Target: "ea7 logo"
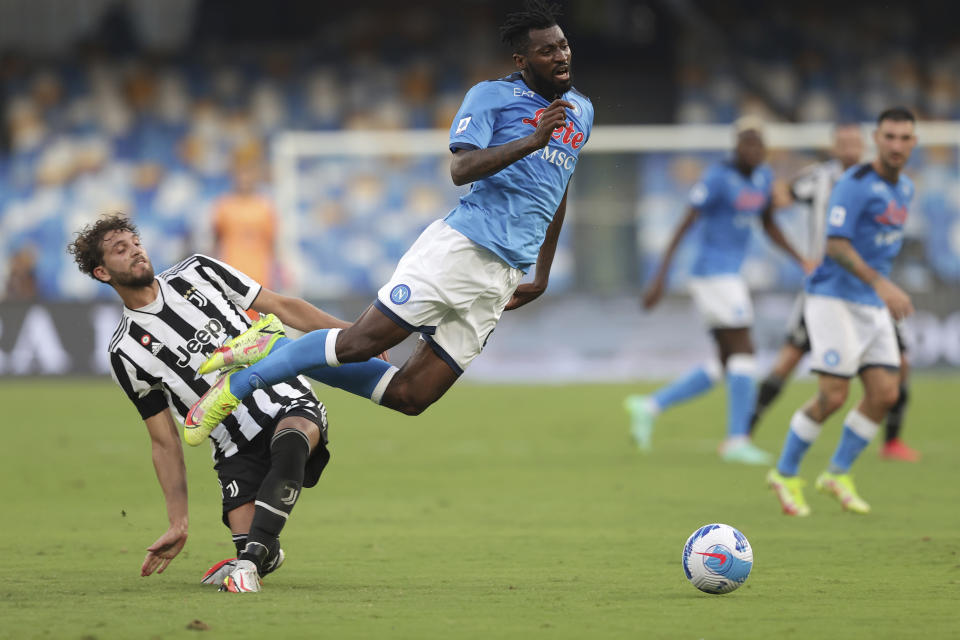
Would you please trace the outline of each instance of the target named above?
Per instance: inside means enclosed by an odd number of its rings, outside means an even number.
[[[222,324],[216,319],[210,319],[204,327],[196,331],[192,339],[188,341],[185,348],[181,345],[176,346],[176,350],[181,356],[176,364],[181,367],[187,366],[193,354],[200,353],[208,345],[209,345],[222,334],[225,334],[225,330]]]

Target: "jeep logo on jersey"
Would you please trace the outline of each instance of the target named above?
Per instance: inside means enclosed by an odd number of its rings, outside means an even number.
[[[578,149],[584,144],[584,133],[576,131],[572,121],[568,120],[566,126],[556,128],[551,137],[555,140],[557,140],[564,144],[570,145],[573,149]],[[546,108],[541,108],[536,111],[533,118],[523,118],[522,123],[530,125],[536,128]]]
[[[206,347],[211,346],[214,339],[218,338],[221,334],[225,334],[225,330],[222,324],[216,319],[210,319],[204,327],[196,331],[193,338],[187,342],[186,347],[179,345],[175,348],[181,357],[176,363],[178,367],[185,367],[189,362],[193,354],[202,352]]]

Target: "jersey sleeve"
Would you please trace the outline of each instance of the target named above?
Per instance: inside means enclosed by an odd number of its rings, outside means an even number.
[[[147,374],[126,358],[115,352],[110,353],[111,375],[115,382],[120,386],[137,409],[140,415],[144,419],[150,418],[168,407],[165,395],[163,392],[160,380]]]
[[[723,185],[722,178],[719,171],[713,168],[707,170],[701,178],[691,189],[689,195],[689,204],[693,207],[701,211],[717,202],[720,196]]]
[[[227,299],[244,309],[248,309],[262,289],[260,284],[242,272],[223,262],[205,255],[197,254],[196,258],[206,279],[221,291]]]
[[[485,82],[474,86],[467,93],[462,104],[453,121],[450,131],[450,138],[449,147],[452,153],[459,149],[475,149],[486,148],[492,140],[494,126],[498,109],[495,99],[496,83],[492,82]]]
[[[827,237],[835,237],[852,238],[856,225],[857,219],[864,208],[860,187],[860,182],[852,179],[844,179],[837,183],[830,197],[827,216]]]

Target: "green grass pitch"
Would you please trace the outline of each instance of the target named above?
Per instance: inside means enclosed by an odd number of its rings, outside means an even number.
[[[131,405],[109,381],[5,381],[0,388],[4,427],[0,458],[0,485],[3,490],[0,567],[0,638],[17,638],[317,638],[945,638],[960,634],[960,431],[960,378],[919,376],[913,386],[906,436],[925,456],[919,465],[881,462],[874,442],[855,469],[859,489],[875,510],[867,518],[850,515],[808,487],[813,516],[804,520],[786,518],[762,481],[766,469],[724,465],[714,452],[723,430],[725,402],[720,390],[661,416],[652,454],[640,455],[628,440],[622,397],[638,387],[615,385],[535,387],[459,386],[420,418],[405,418],[336,391],[319,390],[330,411],[333,459],[318,487],[305,491],[282,537],[288,563],[255,595],[231,595],[197,583],[204,569],[233,552],[227,530],[219,523],[219,493],[207,446],[187,451],[191,493],[191,536],[185,549],[162,576],[138,577],[145,548],[167,528],[162,498],[153,474],[146,431]],[[744,587],[726,596],[703,595],[686,582],[680,566],[681,545],[697,526],[719,520],[744,531],[755,549],[755,569]],[[759,431],[758,444],[778,452],[790,413],[813,391],[810,381],[790,385]],[[830,422],[801,469],[811,483],[833,451],[840,430],[840,415]],[[197,618],[210,627],[202,632],[186,629]]]

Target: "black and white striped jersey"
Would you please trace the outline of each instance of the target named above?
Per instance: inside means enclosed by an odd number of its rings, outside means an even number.
[[[195,371],[215,349],[250,326],[251,322],[245,313],[261,290],[261,286],[249,277],[224,263],[204,255],[194,255],[158,275],[159,295],[155,301],[139,309],[124,308],[122,318],[109,346],[112,376],[123,389],[145,420],[169,406],[175,418],[182,423],[190,408],[217,379],[217,372],[199,378]],[[256,390],[210,434],[215,458],[220,459],[231,456],[253,439],[262,429],[270,427],[280,411],[298,408],[321,414],[325,412],[303,376],[265,389]]]
[[[808,259],[820,261],[825,251],[826,235],[826,216],[830,197],[833,187],[845,171],[838,160],[834,159],[811,165],[802,170],[790,183],[791,193],[795,201],[807,206],[807,226],[806,251],[803,252]]]

